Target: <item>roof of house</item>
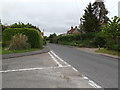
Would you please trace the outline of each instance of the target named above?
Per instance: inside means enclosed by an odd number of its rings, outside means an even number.
[[[73,33],[76,29],[75,28],[70,30],[69,29],[68,33]]]
[[[78,27],[73,28],[72,26],[71,29],[66,33],[68,34],[72,34],[77,28]]]

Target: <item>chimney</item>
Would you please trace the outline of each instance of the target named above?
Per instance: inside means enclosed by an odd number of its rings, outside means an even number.
[[[77,26],[75,26],[75,29],[77,29]]]
[[[71,27],[71,31],[73,29],[72,25]]]

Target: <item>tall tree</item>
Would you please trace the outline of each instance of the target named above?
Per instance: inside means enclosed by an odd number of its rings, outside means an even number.
[[[93,3],[92,7],[93,6],[95,16],[97,17],[97,20],[98,18],[101,24],[106,23],[108,23],[106,22],[110,19],[107,17],[108,12],[109,13],[105,6],[105,5],[103,0],[97,0]]]
[[[93,14],[94,10],[91,3],[89,3],[89,4],[84,11],[85,11],[85,13],[82,18],[83,26],[84,33],[85,32],[87,33],[92,32],[97,32],[95,31],[99,30],[99,22],[96,16]]]

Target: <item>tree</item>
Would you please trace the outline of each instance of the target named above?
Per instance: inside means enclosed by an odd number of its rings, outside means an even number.
[[[106,23],[108,23],[106,22],[110,19],[107,17],[108,12],[109,13],[105,6],[104,1],[102,0],[97,0],[93,3],[92,7],[93,5],[94,13],[95,15],[100,22],[101,24]]]
[[[120,18],[116,16],[113,18],[111,18],[113,19],[108,21],[108,22],[104,27],[102,31],[104,34],[105,39],[106,37],[106,43],[107,41],[106,46],[108,49],[113,49],[113,45],[114,47],[116,43],[117,44],[116,40],[119,35],[120,37]],[[119,46],[119,52],[120,50],[120,44]],[[117,48],[118,50],[118,47]]]
[[[56,43],[56,39],[57,35],[54,33],[55,34],[50,34],[49,39],[50,43]]]
[[[85,32],[87,33],[92,32],[97,32],[95,31],[99,30],[99,22],[95,15],[93,14],[94,10],[91,3],[89,3],[88,7],[86,7],[85,11],[84,9],[85,13],[82,18],[83,26],[84,33]]]

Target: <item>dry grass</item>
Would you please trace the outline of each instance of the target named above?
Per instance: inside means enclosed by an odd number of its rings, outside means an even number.
[[[26,35],[21,34],[17,34],[15,35],[14,35],[9,46],[8,50],[16,50],[29,49],[30,48],[30,44],[28,43],[27,42],[28,39]]]

